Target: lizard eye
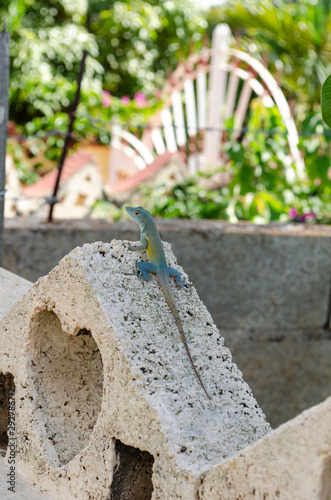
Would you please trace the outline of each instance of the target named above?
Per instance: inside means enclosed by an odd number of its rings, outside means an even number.
[[[134,215],[139,215],[140,211],[139,213],[139,210],[135,210],[134,213]]]

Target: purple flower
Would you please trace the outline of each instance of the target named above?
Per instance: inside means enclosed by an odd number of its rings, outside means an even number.
[[[123,96],[121,99],[122,104],[126,106],[127,105],[130,103],[130,97],[128,96]]]
[[[143,106],[146,104],[146,97],[143,93],[139,92],[138,92],[134,95],[134,99],[137,104],[142,107]]]
[[[105,107],[110,107],[111,105],[111,95],[109,91],[103,91],[102,94],[102,106]]]

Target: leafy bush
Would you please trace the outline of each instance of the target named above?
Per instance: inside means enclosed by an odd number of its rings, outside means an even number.
[[[90,32],[94,34],[99,50],[99,55],[97,59],[105,69],[104,81],[106,89],[116,95],[122,95],[129,94],[132,98],[135,93],[140,91],[150,96],[164,83],[166,72],[176,67],[180,58],[187,57],[192,49],[199,49],[202,44],[202,40],[207,24],[195,2],[188,0],[167,0],[160,2],[153,0],[135,0],[134,2],[128,1],[115,1],[110,9],[109,2],[102,2],[92,8],[94,12],[89,11],[89,20]]]
[[[302,137],[300,146],[305,153],[307,172],[307,180],[290,182],[286,173],[290,169],[296,170],[290,161],[285,129],[277,108],[267,109],[261,103],[257,98],[251,107],[252,111],[243,140],[234,143],[230,136],[225,146],[228,160],[223,168],[207,176],[202,174],[197,177],[189,179],[169,189],[162,185],[145,193],[145,204],[155,214],[164,217],[225,219],[234,222],[241,220],[247,220],[258,223],[268,223],[274,221],[316,222],[329,223],[331,219],[331,188],[330,147],[331,135],[320,135],[323,128],[320,114],[309,117],[303,124],[303,128],[308,137]],[[218,187],[217,180],[219,174],[227,175],[230,180],[222,187]],[[229,121],[228,128],[233,125]]]
[[[108,118],[113,111],[125,119],[133,108],[120,98],[127,96],[133,101],[134,95],[140,92],[148,95],[149,101],[153,100],[154,92],[163,82],[168,69],[177,65],[179,58],[187,56],[192,47],[201,47],[203,32],[207,24],[197,7],[189,0],[170,0],[160,3],[150,0],[106,2],[102,0],[51,0],[46,3],[39,0],[14,0],[0,4],[0,21],[6,13],[8,28],[11,32],[10,119],[21,125],[40,117],[51,117],[57,113],[67,112],[76,88],[76,81],[83,50],[89,51],[82,87],[82,103],[80,107],[94,116],[101,107],[102,91],[107,90],[115,96],[113,103],[115,110],[108,110]]]
[[[3,0],[0,6],[0,21],[7,12],[7,22],[11,35],[10,117],[17,125],[20,133],[38,136],[31,141],[18,143],[9,142],[9,151],[13,153],[22,182],[31,183],[58,161],[64,136],[39,137],[55,129],[64,135],[67,129],[69,106],[74,96],[78,71],[84,48],[89,51],[75,126],[75,136],[78,141],[109,143],[109,123],[113,117],[140,126],[162,105],[157,97],[168,69],[174,68],[189,52],[200,48],[207,23],[197,7],[189,0],[142,0],[132,1],[80,0]],[[247,50],[253,42],[259,53],[267,49],[271,63],[282,69],[281,78],[287,97],[295,103],[296,116],[303,135],[300,142],[307,169],[307,180],[291,183],[285,173],[295,168],[290,163],[285,129],[276,109],[266,110],[257,99],[253,104],[247,124],[248,131],[237,142],[229,134],[224,145],[227,161],[218,172],[186,180],[171,189],[161,186],[145,193],[144,205],[157,215],[196,218],[223,218],[231,221],[250,220],[257,222],[284,221],[329,222],[331,218],[330,136],[324,130],[319,110],[319,93],[322,81],[330,71],[331,13],[329,2],[292,2],[264,0],[227,1],[221,8],[213,9],[209,17],[209,31],[219,21],[229,22],[231,29],[243,28],[242,46]],[[103,214],[107,213],[107,203],[101,202],[99,208]],[[111,217],[119,218],[118,208],[111,209]],[[41,154],[48,163],[40,162]]]
[[[329,75],[326,79],[323,84],[321,96],[321,103],[322,115],[325,122],[328,126],[330,129],[331,125],[331,75]]]
[[[326,77],[331,71],[330,49],[331,45],[331,4],[328,0],[324,1],[302,0],[298,2],[289,2],[285,0],[228,0],[220,7],[216,7],[209,12],[208,17],[210,32],[218,22],[226,22],[230,25],[232,32],[239,31],[242,36],[242,43],[246,50],[255,49],[257,55],[266,53],[273,73],[277,69],[280,76],[282,87],[285,91],[287,99],[291,99],[296,107],[295,113],[297,122],[305,117],[305,113],[316,111],[319,107],[321,86]]]

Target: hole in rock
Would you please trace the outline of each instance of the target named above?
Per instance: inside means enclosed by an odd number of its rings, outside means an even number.
[[[115,446],[117,465],[114,475],[110,493],[110,500],[151,500],[153,490],[152,479],[152,471],[154,460],[153,456],[146,451],[142,451],[138,449],[124,444],[120,441],[116,439]]]
[[[15,389],[13,376],[9,373],[6,374],[0,373],[0,455],[5,456],[7,450],[8,440],[8,434],[9,414],[10,416],[10,421],[12,430],[15,431]]]
[[[31,363],[31,381],[37,393],[37,399],[31,402],[39,413],[38,418],[45,429],[47,437],[57,453],[60,467],[70,461],[87,445],[101,408],[103,388],[103,367],[101,355],[97,345],[90,332],[83,327],[76,335],[68,335],[63,333],[59,319],[55,313],[45,310],[35,316],[33,323],[34,342]]]
[[[322,476],[322,481],[321,494],[320,499],[323,500],[331,500],[331,456],[325,460],[325,464]]]

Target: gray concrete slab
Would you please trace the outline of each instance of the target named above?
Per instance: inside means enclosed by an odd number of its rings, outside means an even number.
[[[234,345],[231,349],[231,342],[232,332],[222,332],[226,345],[230,346],[234,361],[241,369],[245,379],[249,384],[257,400],[267,417],[272,427],[275,428],[314,405],[318,404],[331,395],[331,342],[330,335],[325,332],[307,332],[302,335],[289,338],[285,335],[272,340],[258,341],[249,340],[239,345]]]

